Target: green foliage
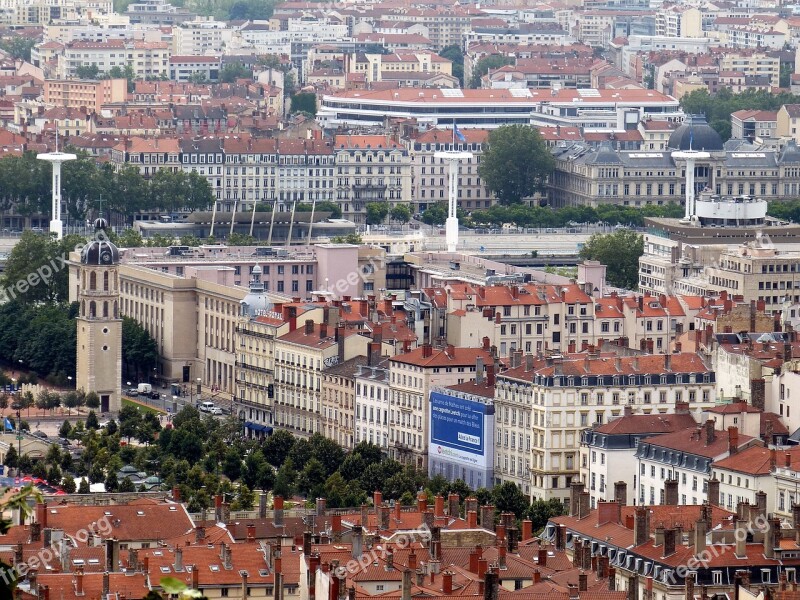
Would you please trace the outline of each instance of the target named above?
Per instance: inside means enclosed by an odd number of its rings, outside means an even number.
[[[407,205],[403,204],[397,204],[390,210],[391,219],[398,222],[403,223],[408,223],[411,219],[412,214],[410,209]]]
[[[528,509],[527,514],[528,518],[532,521],[533,532],[536,534],[542,530],[551,518],[565,514],[565,506],[563,502],[556,498],[552,498],[548,500],[538,499],[533,501]]]
[[[800,222],[800,199],[795,198],[791,199],[770,202],[768,206],[768,215],[779,219],[794,222]]]
[[[484,56],[476,63],[471,74],[470,87],[476,89],[481,87],[481,78],[491,70],[495,70],[503,66],[516,64],[513,56],[509,56],[498,54]]]
[[[268,20],[272,15],[274,7],[274,0],[237,0],[230,5],[228,12],[228,20]]]
[[[363,243],[363,239],[361,235],[355,232],[349,234],[345,236],[335,236],[331,238],[331,242],[337,244],[349,244],[360,245]]]
[[[256,243],[256,239],[252,236],[235,232],[229,235],[226,241],[229,246],[251,246]]]
[[[709,124],[719,132],[724,141],[730,138],[730,115],[734,112],[747,109],[776,111],[783,105],[800,103],[800,97],[785,91],[777,94],[764,90],[747,90],[737,94],[732,93],[730,89],[724,88],[712,96],[706,89],[700,89],[684,96],[680,100],[681,108],[688,114],[704,114]]]
[[[629,225],[638,227],[643,226],[645,217],[662,217],[677,218],[683,216],[683,208],[680,204],[671,203],[663,205],[648,205],[641,207],[610,205],[602,205],[596,208],[588,206],[570,207],[555,209],[548,207],[518,205],[504,206],[496,205],[486,210],[476,210],[469,215],[473,225],[486,225],[499,226],[510,224],[522,227],[545,227],[562,228],[574,223],[603,223],[609,225]]]
[[[129,317],[122,317],[122,357],[126,373],[135,375],[135,379],[139,380],[142,373],[149,373],[158,360],[158,350],[156,342],[145,328],[140,325],[136,320]]]
[[[389,210],[388,204],[383,202],[372,202],[366,204],[366,222],[370,225],[376,225],[382,223],[386,218],[388,216]]]
[[[428,207],[421,215],[422,222],[428,225],[441,225],[445,223],[448,215],[447,204],[440,202]]]
[[[293,114],[302,112],[312,116],[316,115],[317,105],[316,94],[309,92],[301,92],[291,96],[291,104],[290,113]]]
[[[300,203],[296,204],[295,209],[296,212],[311,212],[313,207],[315,212],[331,212],[331,218],[338,219],[342,217],[342,211],[337,203],[330,201],[318,201],[315,206],[309,203]]]
[[[0,305],[0,359],[8,364],[16,364],[20,359],[25,366],[42,375],[75,373],[76,357],[76,326],[74,306],[61,304],[24,304],[19,301],[13,301]],[[27,409],[29,400],[33,405],[34,399],[26,395],[20,402]]]
[[[639,268],[638,261],[644,250],[644,243],[643,236],[633,231],[624,229],[610,234],[593,234],[580,251],[580,257],[584,259],[596,260],[607,266],[607,280],[611,285],[627,289],[635,289],[638,285],[638,274]]]
[[[525,198],[531,196],[537,191],[543,191],[548,178],[554,168],[554,160],[541,135],[538,130],[526,125],[507,125],[492,131],[488,139],[488,147],[484,151],[479,168],[479,173],[488,188],[497,198],[499,203],[505,205],[519,203]]]
[[[180,237],[180,245],[192,247],[196,247],[201,245],[202,241],[197,237],[191,234],[188,234]]]
[[[90,64],[86,64],[77,66],[76,71],[76,75],[77,79],[98,79],[100,75],[100,71],[98,65],[94,63]]]
[[[190,74],[188,78],[188,82],[195,84],[203,84],[208,83],[208,79],[205,73],[200,71],[198,71]]]
[[[529,506],[529,502],[518,486],[512,482],[507,481],[493,489],[492,493],[495,507],[499,513],[506,512],[511,512],[517,515],[523,515]]]
[[[31,61],[31,51],[34,46],[39,40],[35,37],[17,36],[0,39],[0,49],[10,54],[12,58],[19,59],[26,61]]]
[[[242,63],[235,62],[226,65],[221,68],[219,76],[219,81],[223,83],[232,83],[239,79],[252,79],[253,74],[252,70],[243,65]]]
[[[460,45],[452,45],[444,48],[439,54],[442,57],[452,61],[452,75],[458,78],[461,86],[463,87],[464,83],[464,57]]]
[[[100,407],[100,399],[98,395],[95,391],[91,391],[86,394],[85,399],[85,404],[88,408],[93,409],[89,414],[87,420],[87,429],[89,426],[89,419],[93,414],[94,416],[95,423],[97,423],[97,418],[93,411]],[[97,428],[97,425],[94,427]]]

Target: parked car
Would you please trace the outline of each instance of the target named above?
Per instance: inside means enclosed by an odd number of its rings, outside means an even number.
[[[153,392],[150,392],[149,397],[152,399],[159,399],[160,397],[160,396],[159,392],[155,391],[151,391]]]
[[[131,388],[127,390],[127,395],[131,397],[134,397],[138,396],[139,393],[137,389],[135,388]]]
[[[210,409],[210,414],[215,415],[223,415],[224,413],[222,408],[215,406],[214,407]]]
[[[205,401],[200,404],[199,409],[200,411],[205,412],[210,412],[213,410],[212,409],[216,408],[213,402]]]

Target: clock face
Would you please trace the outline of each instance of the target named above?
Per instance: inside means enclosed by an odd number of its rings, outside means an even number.
[[[112,260],[112,256],[111,252],[107,251],[103,251],[100,255],[100,259],[102,264],[111,264]]]

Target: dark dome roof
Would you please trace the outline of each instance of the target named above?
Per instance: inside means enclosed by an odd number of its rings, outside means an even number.
[[[712,127],[708,125],[703,115],[687,115],[684,123],[675,130],[670,136],[668,143],[668,148],[676,150],[720,151],[724,149],[722,138]]]
[[[95,221],[95,237],[85,245],[81,252],[81,263],[89,265],[101,265],[105,266],[119,263],[119,250],[109,239],[106,231],[107,223],[105,219],[100,218]]]

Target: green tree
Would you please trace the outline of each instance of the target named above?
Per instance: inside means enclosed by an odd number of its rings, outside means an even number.
[[[0,49],[10,54],[12,58],[19,59],[30,62],[31,58],[31,50],[38,41],[35,37],[17,36],[0,39]]]
[[[81,494],[89,494],[90,492],[90,486],[89,482],[87,478],[82,478],[79,485],[78,493]]]
[[[607,266],[607,280],[611,285],[627,289],[635,289],[638,285],[639,258],[643,255],[644,247],[643,236],[631,230],[623,229],[610,234],[593,234],[580,251],[580,257],[585,260],[596,260]]]
[[[481,78],[491,70],[495,70],[506,65],[513,65],[515,61],[514,57],[498,54],[488,55],[478,60],[472,70],[470,82],[470,87],[476,89],[481,87]]]
[[[551,518],[565,514],[565,504],[555,497],[548,500],[536,499],[531,503],[527,514],[532,523],[533,530],[536,535],[543,529]]]
[[[69,420],[65,420],[59,429],[59,437],[66,439],[68,439],[72,431],[72,426]]]
[[[119,483],[117,475],[114,471],[110,471],[107,475],[104,482],[105,490],[107,492],[117,492],[119,489]]]
[[[127,228],[120,233],[114,241],[123,248],[138,248],[144,246],[144,241],[141,234],[138,230],[131,228]]]
[[[794,72],[794,65],[790,63],[784,63],[780,65],[779,86],[782,88],[789,88],[791,83],[791,76]]]
[[[242,460],[238,450],[232,447],[225,453],[222,468],[222,473],[232,481],[236,481],[240,478],[242,471]]]
[[[390,210],[391,219],[398,222],[403,223],[408,223],[411,219],[411,210],[407,205],[403,204],[397,204]]]
[[[293,114],[302,112],[312,116],[316,115],[317,107],[317,102],[316,95],[312,92],[301,92],[291,96],[291,104],[290,113]]]
[[[388,204],[381,202],[372,202],[366,204],[366,222],[370,225],[376,225],[381,223],[387,218],[389,211]]]
[[[363,239],[360,234],[356,233],[351,233],[345,236],[335,236],[331,238],[331,242],[335,244],[349,244],[360,245],[363,243]]]
[[[274,7],[274,0],[237,0],[231,4],[228,10],[228,20],[268,20],[272,15]]]
[[[316,213],[325,212],[331,212],[331,218],[338,219],[342,217],[342,211],[337,203],[330,201],[318,201],[315,206],[309,203],[298,203],[295,208],[296,212],[310,212],[313,208]]]
[[[252,236],[235,232],[229,235],[226,241],[229,246],[250,246],[256,244],[256,239]]]
[[[142,373],[149,373],[158,360],[158,349],[155,341],[146,329],[135,320],[129,317],[123,317],[122,324],[122,355],[126,373],[134,373],[136,380],[141,378]]]
[[[448,215],[448,211],[447,206],[443,203],[437,203],[430,206],[422,213],[421,218],[422,222],[428,225],[441,225],[445,223]]]
[[[5,466],[13,469],[17,467],[18,463],[18,454],[16,449],[14,445],[10,444],[4,460]]]
[[[500,485],[495,487],[492,493],[495,507],[498,512],[512,512],[516,515],[521,515],[525,514],[529,506],[529,502],[518,485],[507,481]]]
[[[96,64],[92,63],[87,65],[81,65],[77,66],[75,74],[78,79],[85,79],[94,80],[99,78],[100,72],[99,68]]]
[[[95,430],[99,429],[99,422],[96,413],[91,409],[87,416],[85,424],[86,430],[91,429]],[[89,395],[87,395],[88,400]]]
[[[200,246],[202,242],[199,238],[192,234],[188,234],[180,237],[180,245],[194,247]]]
[[[320,461],[315,458],[311,458],[304,466],[297,478],[297,490],[302,494],[309,498],[314,498],[322,495],[326,478],[326,472],[325,468]],[[280,479],[280,470],[277,478]]]
[[[460,45],[452,45],[446,47],[439,52],[440,56],[449,60],[452,62],[452,75],[458,78],[462,88],[464,85],[464,56],[462,51]]]
[[[126,476],[119,482],[118,492],[135,492],[136,490],[135,486],[130,477]]]
[[[284,498],[291,497],[295,488],[297,477],[297,473],[294,468],[293,464],[291,460],[287,460],[279,467],[273,489],[273,494],[283,496]]]
[[[220,70],[219,81],[223,83],[232,83],[239,79],[252,79],[253,71],[237,61],[223,66]]]
[[[188,82],[195,84],[204,84],[208,83],[208,79],[205,72],[197,71],[190,74],[188,78]]]
[[[518,203],[524,198],[531,196],[537,191],[544,191],[547,180],[554,168],[554,160],[538,130],[526,125],[506,125],[491,132],[479,166],[479,174],[491,192],[495,194],[500,203],[506,205]]]
[[[262,445],[262,452],[267,461],[276,468],[280,468],[286,460],[294,445],[296,440],[292,434],[288,431],[283,429],[278,429],[273,431],[272,435],[266,438]]]
[[[68,494],[74,494],[77,488],[75,480],[73,476],[69,474],[64,476],[62,484],[62,489]]]

